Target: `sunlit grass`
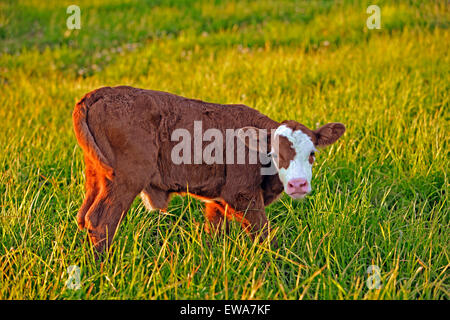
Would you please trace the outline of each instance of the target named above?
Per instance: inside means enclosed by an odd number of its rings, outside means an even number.
[[[81,31],[67,33],[64,1],[47,2],[27,1],[1,3],[0,21],[0,147],[0,298],[5,299],[356,299],[449,299],[448,131],[449,54],[448,7],[440,2],[381,2],[383,29],[366,30],[365,3],[318,1],[309,6],[304,2],[259,1],[246,3],[224,2],[157,2],[153,5],[138,1],[79,1],[84,21]],[[84,231],[78,231],[75,216],[82,201],[84,180],[82,154],[74,139],[71,118],[74,103],[85,93],[100,86],[122,84],[165,91],[219,103],[242,103],[252,106],[276,120],[293,119],[313,128],[328,121],[344,122],[348,130],[339,143],[318,153],[313,179],[313,192],[307,200],[295,202],[285,195],[266,210],[282,246],[275,251],[266,244],[254,242],[234,223],[229,234],[212,239],[203,231],[202,205],[194,199],[175,197],[167,214],[146,211],[137,199],[119,229],[111,252],[102,263],[95,261]],[[65,287],[68,265],[81,267],[81,289],[73,292]],[[368,266],[377,265],[381,271],[381,289],[370,291],[366,284]]]

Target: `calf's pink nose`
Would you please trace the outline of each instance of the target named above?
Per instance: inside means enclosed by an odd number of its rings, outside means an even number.
[[[287,190],[286,190],[288,194],[301,193],[305,193],[309,192],[309,188],[307,180],[302,178],[296,178],[298,179],[293,179],[289,180],[287,186]]]

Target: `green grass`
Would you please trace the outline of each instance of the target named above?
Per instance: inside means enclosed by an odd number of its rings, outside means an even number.
[[[1,1],[0,6],[0,243],[0,299],[438,299],[450,299],[448,174],[449,162],[449,8],[446,1],[380,1],[382,30],[367,30],[365,9],[371,3],[363,1],[243,1],[124,1],[80,0],[82,30],[70,32],[65,27],[66,7],[74,1],[27,1]],[[234,223],[230,234],[211,239],[203,232],[202,204],[189,198],[174,198],[168,214],[148,213],[137,199],[119,229],[111,252],[101,264],[95,261],[85,233],[77,229],[75,214],[83,201],[84,181],[82,154],[73,134],[71,115],[75,102],[85,93],[100,86],[121,84],[161,90],[214,102],[248,104],[276,120],[294,119],[310,127],[334,121],[345,122],[348,131],[338,143],[319,153],[313,172],[313,192],[305,201],[294,201],[285,195],[266,209],[281,245],[276,251],[252,241]],[[81,267],[81,289],[76,291],[65,288],[69,265]],[[370,264],[381,269],[381,288],[370,290],[366,284]]]

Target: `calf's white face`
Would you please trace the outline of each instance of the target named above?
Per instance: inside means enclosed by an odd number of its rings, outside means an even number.
[[[307,194],[311,192],[312,166],[315,160],[315,156],[316,148],[321,148],[330,145],[339,139],[345,131],[345,126],[341,123],[329,123],[316,130],[311,130],[296,121],[290,120],[285,121],[276,129],[271,138],[271,155],[278,173],[279,178],[283,184],[285,192],[293,198],[304,198]],[[256,133],[260,129],[253,127],[245,127],[239,130],[238,137],[251,149],[258,150],[254,148],[259,137]],[[247,143],[245,131],[251,132],[249,139],[256,143]],[[265,138],[267,142],[267,136]]]
[[[307,194],[311,192],[312,166],[315,159],[315,155],[316,149],[310,137],[301,130],[294,130],[285,125],[281,125],[274,133],[274,141],[275,143],[272,147],[271,153],[281,181],[283,183],[285,192],[293,198],[303,198]],[[283,142],[282,139],[287,139],[290,143]],[[278,146],[275,145],[278,141]]]
[[[297,122],[293,121],[286,121],[274,132],[272,141],[271,152],[280,179],[283,184],[285,192],[294,199],[303,198],[311,191],[312,167],[315,160],[315,156],[316,148],[324,147],[333,143],[345,132],[345,126],[340,123],[329,123],[316,130],[311,130]]]

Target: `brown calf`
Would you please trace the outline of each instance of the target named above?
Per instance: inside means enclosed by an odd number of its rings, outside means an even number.
[[[74,128],[77,139],[84,152],[86,171],[86,196],[77,216],[79,227],[87,229],[92,243],[99,252],[110,245],[118,225],[128,210],[135,197],[140,194],[146,206],[152,209],[166,210],[171,195],[189,193],[205,201],[205,215],[209,223],[208,227],[218,228],[228,219],[237,219],[252,236],[261,233],[261,240],[268,236],[269,228],[264,208],[276,199],[284,191],[294,198],[301,198],[311,191],[311,171],[315,148],[328,145],[336,141],[346,130],[341,123],[330,123],[314,131],[294,121],[279,123],[244,105],[219,105],[182,97],[168,93],[122,86],[100,88],[85,95],[77,104],[73,113]],[[180,143],[172,138],[177,129],[195,134],[195,123],[201,123],[203,130],[214,129],[225,136],[228,129],[236,130],[236,141],[241,140],[247,144],[247,152],[254,150],[250,141],[261,141],[261,137],[266,139],[272,162],[277,170],[271,175],[261,174],[261,168],[269,166],[259,161],[255,163],[237,163],[230,161],[179,163],[174,163],[172,150]],[[269,133],[257,136],[250,129]],[[197,146],[185,148],[182,153],[193,151]],[[204,149],[209,143],[201,141],[199,146]],[[238,148],[233,148],[232,155],[237,156]],[[227,143],[225,151],[231,150]]]

